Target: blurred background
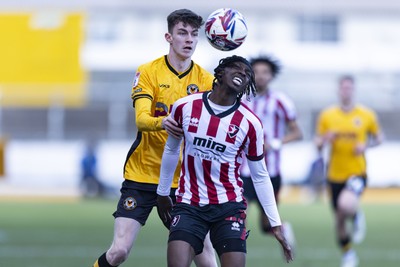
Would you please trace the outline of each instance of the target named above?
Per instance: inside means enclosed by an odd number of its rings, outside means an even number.
[[[192,9],[206,18],[213,10],[228,5],[225,1],[202,2],[198,1],[140,1],[70,0],[66,1],[28,0],[13,1],[3,0],[0,5],[0,78],[1,194],[16,194],[11,189],[16,186],[21,192],[21,186],[38,189],[28,193],[75,194],[82,174],[81,160],[89,146],[97,158],[97,178],[114,187],[118,187],[121,181],[123,165],[127,151],[136,136],[133,110],[130,98],[132,80],[137,66],[168,52],[168,46],[164,38],[166,27],[166,16],[173,10],[184,7]],[[245,56],[272,55],[281,61],[284,70],[273,84],[273,88],[286,92],[294,101],[298,109],[299,123],[304,133],[304,141],[285,146],[282,166],[286,183],[300,183],[305,180],[315,151],[311,143],[317,114],[323,107],[336,103],[337,77],[343,74],[353,74],[356,79],[358,101],[372,108],[377,112],[387,139],[385,145],[368,151],[370,186],[400,186],[400,168],[397,159],[400,154],[400,3],[394,0],[365,1],[359,0],[339,0],[331,3],[315,0],[288,1],[250,0],[229,2],[230,7],[237,9],[246,17],[249,31],[246,42],[235,51],[222,52],[212,48],[206,40],[203,31],[193,59],[211,72],[220,58],[233,54]]]
[[[110,214],[114,211],[126,155],[136,136],[134,113],[130,97],[132,83],[137,66],[168,53],[168,45],[164,39],[167,15],[175,9],[184,8],[191,9],[206,18],[215,9],[228,6],[239,10],[246,18],[249,31],[245,44],[231,52],[222,52],[210,47],[202,31],[193,60],[212,72],[220,58],[235,54],[247,57],[270,54],[280,60],[283,70],[271,86],[288,94],[294,100],[299,116],[299,124],[304,134],[304,140],[287,145],[283,148],[282,165],[284,189],[282,210],[284,217],[298,216],[299,224],[293,224],[304,235],[303,250],[299,252],[299,261],[292,266],[337,266],[339,256],[331,230],[325,245],[321,244],[321,235],[333,228],[327,203],[310,207],[299,206],[308,194],[294,188],[303,188],[309,176],[311,164],[316,157],[312,141],[317,114],[322,108],[337,102],[337,77],[343,74],[353,74],[356,80],[357,101],[372,108],[377,112],[386,140],[384,144],[367,152],[369,188],[365,197],[368,204],[385,203],[385,207],[367,206],[367,212],[375,223],[376,240],[372,236],[361,254],[373,266],[398,266],[398,236],[382,229],[397,229],[400,216],[398,206],[400,202],[400,78],[400,2],[396,0],[338,0],[334,1],[312,0],[182,1],[149,0],[145,1],[121,0],[1,0],[0,6],[0,266],[89,266],[107,248],[112,236],[112,218]],[[138,249],[131,262],[142,257],[149,266],[162,266],[158,263],[149,264],[153,259],[165,263],[163,243],[158,241],[159,231],[145,233],[152,238],[138,240]],[[265,254],[276,267],[282,263],[279,252],[260,249],[266,238],[257,242],[254,254],[249,254],[250,266],[263,266]],[[101,192],[114,201],[98,199],[94,202],[81,201],[82,194],[97,196]],[[98,182],[81,184],[86,176],[95,176]],[[147,251],[161,246],[158,258]],[[26,261],[21,261],[21,250]],[[75,205],[64,204],[71,200]],[[257,241],[257,232],[252,232]]]

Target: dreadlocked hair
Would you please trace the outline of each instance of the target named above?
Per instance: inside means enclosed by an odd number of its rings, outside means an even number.
[[[240,56],[232,55],[234,56],[224,58],[219,61],[219,65],[214,69],[214,73],[213,88],[215,84],[221,77],[221,72],[227,67],[231,66],[233,63],[237,62],[241,62],[247,65],[251,71],[250,78],[250,80],[244,91],[240,92],[237,96],[238,99],[241,99],[244,94],[246,95],[246,99],[250,102],[250,93],[254,96],[256,96],[255,76],[251,64],[244,58]]]

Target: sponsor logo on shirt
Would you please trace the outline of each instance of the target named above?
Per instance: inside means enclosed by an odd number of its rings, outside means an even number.
[[[211,138],[205,139],[207,138],[195,137],[194,136],[193,145],[211,149],[211,150],[215,150],[222,153],[223,152],[226,150],[226,145],[219,143],[215,141]]]
[[[159,87],[162,88],[170,88],[170,85],[168,84],[159,84]]]

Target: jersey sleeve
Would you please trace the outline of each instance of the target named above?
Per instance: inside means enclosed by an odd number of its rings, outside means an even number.
[[[169,135],[163,153],[160,171],[160,176],[159,183],[157,189],[157,194],[163,196],[168,196],[170,193],[172,183],[176,167],[179,161],[180,153],[180,146],[181,140],[175,138]]]
[[[260,203],[264,211],[267,216],[272,227],[276,226],[281,225],[281,221],[279,213],[277,207],[275,199],[274,194],[272,183],[268,173],[266,165],[264,160],[257,161],[248,161],[249,168],[251,173],[251,178],[254,185],[255,190]]]
[[[135,118],[137,129],[140,131],[158,131],[163,129],[162,126],[162,119],[165,117],[153,117],[151,114],[151,110],[152,102],[149,98],[145,97],[141,97],[143,98],[139,98],[136,100],[135,109]]]
[[[253,161],[257,161],[264,158],[264,133],[262,124],[258,120],[258,118],[256,118],[254,123],[253,123],[249,121],[249,128],[248,132],[247,137],[248,142],[245,151],[247,159]]]
[[[137,99],[144,98],[150,99],[152,102],[154,95],[154,91],[153,86],[151,82],[151,78],[149,73],[145,67],[144,66],[140,66],[137,70],[133,83],[132,88],[131,97],[133,101],[133,105],[135,108],[135,103]]]
[[[371,135],[376,135],[380,132],[380,128],[377,116],[375,112],[371,111],[371,116],[370,114],[371,120],[370,126],[369,129],[369,133],[373,134]]]
[[[131,96],[135,110],[136,125],[139,131],[157,131],[162,130],[162,121],[163,117],[153,117],[151,111],[153,103],[152,102],[154,98],[154,86],[151,82],[151,78],[149,73],[146,67],[140,66],[136,72],[132,88],[132,92]]]
[[[327,131],[328,126],[327,123],[326,117],[327,115],[325,111],[321,112],[317,120],[316,129],[317,136],[318,135],[324,135]]]
[[[284,94],[279,94],[278,100],[278,104],[282,110],[282,111],[284,115],[285,121],[291,121],[296,120],[297,116],[297,112],[293,101],[289,97]]]

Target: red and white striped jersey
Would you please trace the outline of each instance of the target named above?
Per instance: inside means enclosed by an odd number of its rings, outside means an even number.
[[[177,201],[193,205],[201,206],[209,204],[219,204],[231,201],[243,201],[242,183],[239,174],[239,168],[243,160],[243,153],[251,160],[261,160],[263,156],[263,131],[261,122],[250,109],[239,101],[222,113],[215,114],[208,101],[208,92],[191,95],[178,100],[172,108],[171,115],[181,126],[184,132],[184,150],[180,177],[176,193]]]
[[[295,106],[291,99],[283,93],[271,91],[267,94],[262,95],[252,98],[250,102],[246,101],[245,103],[259,118],[263,124],[264,134],[264,139],[265,143],[269,143],[274,139],[282,140],[285,134],[286,125],[289,121],[296,120],[297,114]],[[271,177],[276,176],[280,174],[280,150],[268,150],[265,157],[268,171]],[[241,170],[242,174],[248,177],[249,173],[248,167],[245,164]]]

